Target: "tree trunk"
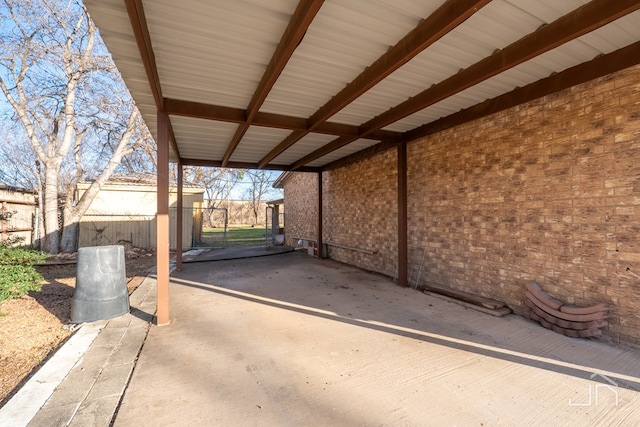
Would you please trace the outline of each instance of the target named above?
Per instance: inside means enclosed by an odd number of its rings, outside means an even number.
[[[58,176],[59,168],[52,165],[46,165],[46,170],[44,188],[44,219],[46,234],[44,237],[44,244],[43,251],[56,255],[59,251],[59,243],[60,235],[58,213]]]
[[[60,243],[60,248],[61,252],[70,253],[74,252],[77,250],[79,234],[79,222],[80,218],[72,211],[65,207],[64,216],[64,225],[62,231],[62,235]]]

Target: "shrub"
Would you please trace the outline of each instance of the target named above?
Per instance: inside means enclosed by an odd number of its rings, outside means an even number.
[[[43,279],[41,275],[35,270],[34,265],[41,262],[46,258],[46,254],[41,252],[20,248],[0,247],[0,302],[23,295],[30,291],[40,291]]]
[[[24,238],[19,236],[7,236],[3,235],[0,241],[0,247],[14,247],[24,242]],[[0,213],[0,222],[6,223],[17,211],[5,211]]]

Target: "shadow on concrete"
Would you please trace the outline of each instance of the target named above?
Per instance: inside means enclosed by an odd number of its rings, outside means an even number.
[[[465,309],[411,289],[397,287],[390,279],[329,260],[320,261],[300,253],[295,253],[272,258],[266,263],[251,265],[232,260],[214,267],[191,266],[171,277],[171,285],[202,290],[226,297],[238,299],[359,327],[367,328],[441,346],[511,362],[606,384],[607,379],[615,382],[617,387],[640,392],[640,362],[634,349],[599,342],[560,336],[516,315],[499,318],[471,311],[473,316],[441,318],[433,306],[450,305],[465,313]],[[424,303],[424,311],[416,311],[414,307],[391,317],[368,306],[365,299],[381,300],[376,294],[381,286],[399,291],[415,292],[414,299]],[[604,347],[613,348],[617,356],[606,360],[599,360],[591,355]],[[255,286],[245,283],[244,278],[267,282],[269,286]],[[322,281],[322,286],[315,284],[313,289],[305,289],[305,284],[313,279]],[[322,277],[323,269],[335,273]],[[506,326],[505,330],[498,330],[499,325]],[[287,270],[297,264],[295,271]],[[394,304],[393,298],[386,303]],[[389,298],[388,291],[383,298]]]

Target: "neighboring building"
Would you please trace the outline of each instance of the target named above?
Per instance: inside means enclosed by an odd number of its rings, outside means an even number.
[[[113,176],[96,196],[89,209],[80,221],[79,240],[79,247],[121,244],[144,248],[156,248],[156,213],[157,209],[156,184],[156,176],[148,174],[133,174]],[[202,223],[199,209],[202,205],[204,188],[185,183],[183,187],[183,231],[182,248],[190,248],[194,239],[201,230]],[[170,224],[171,230],[170,247],[175,250],[177,190],[174,185],[170,192]],[[80,183],[77,188],[81,195],[91,183]]]
[[[430,283],[506,302],[517,313],[526,314],[525,283],[535,281],[559,300],[570,304],[590,305],[602,302],[610,304],[610,316],[605,333],[610,339],[640,343],[640,167],[638,152],[640,135],[640,65],[612,74],[495,114],[459,125],[407,143],[409,285]],[[396,278],[398,257],[398,155],[395,147],[374,156],[322,172],[323,234],[330,258]],[[286,173],[276,183],[285,189],[284,202],[287,214],[286,243],[295,246],[298,238],[317,238],[318,174]],[[354,248],[336,247],[332,243]]]

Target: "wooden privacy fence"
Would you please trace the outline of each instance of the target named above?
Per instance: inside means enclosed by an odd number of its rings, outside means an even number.
[[[23,245],[34,245],[36,238],[35,227],[36,217],[36,201],[23,197],[26,200],[19,200],[5,194],[0,193],[0,215],[4,219],[0,221],[0,242],[8,242]],[[33,199],[33,195],[29,195]]]
[[[156,226],[155,215],[148,215],[121,213],[107,213],[105,214],[88,214],[83,216],[79,224],[79,238],[78,247],[83,247],[113,245],[122,245],[138,247],[148,249],[154,248],[156,243]]]
[[[108,213],[95,213],[85,214],[81,219],[79,225],[79,236],[78,247],[114,245],[122,245],[155,250],[157,241],[156,214],[147,214],[110,212]],[[198,218],[193,215],[191,209],[185,209],[183,213],[182,232],[182,248],[188,248],[193,246],[194,235],[194,227],[199,226]],[[175,208],[171,208],[169,213],[170,229],[170,249],[176,249],[176,239],[177,217]]]

